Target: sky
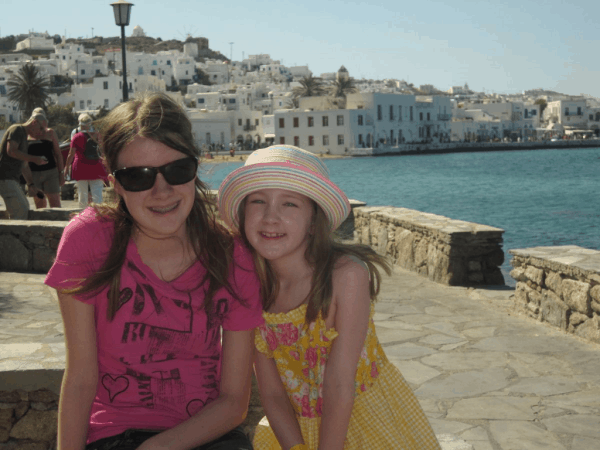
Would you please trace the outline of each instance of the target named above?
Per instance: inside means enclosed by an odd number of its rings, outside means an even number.
[[[419,0],[412,2],[373,0],[369,2],[350,0],[256,0],[252,1],[226,0],[129,0],[134,4],[126,34],[130,36],[135,25],[141,26],[148,37],[184,40],[187,35],[208,38],[210,48],[236,60],[256,54],[268,54],[286,66],[307,65],[314,75],[337,71],[343,64],[353,78],[382,79],[401,79],[416,85],[431,84],[442,91],[467,83],[471,89],[488,93],[520,93],[525,90],[541,88],[573,95],[587,94],[600,98],[600,64],[597,19],[600,15],[600,2],[591,0],[548,0],[544,2],[528,0],[461,0],[443,1]],[[120,36],[120,28],[116,26],[110,1],[96,0],[76,1],[70,0],[26,0],[6,2],[2,7],[0,37],[36,31],[69,37]]]

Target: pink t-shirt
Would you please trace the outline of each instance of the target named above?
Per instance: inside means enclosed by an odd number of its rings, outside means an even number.
[[[88,139],[86,133],[80,132],[73,136],[71,147],[75,147],[75,153],[73,162],[71,175],[73,180],[86,180],[107,179],[107,174],[102,159],[91,161],[84,157],[86,143]]]
[[[209,320],[203,308],[205,286],[191,291],[206,273],[204,266],[199,261],[175,281],[168,283],[161,280],[140,258],[135,243],[131,239],[121,274],[120,305],[111,323],[106,318],[108,287],[92,298],[76,297],[80,301],[94,305],[99,373],[97,391],[92,407],[87,443],[118,434],[130,428],[149,429],[168,429],[184,421],[219,396],[221,346],[221,329],[236,331],[255,328],[263,323],[258,281],[250,253],[239,240],[235,242],[234,265],[229,279],[234,295],[243,300],[243,304],[223,288],[216,293],[214,313]],[[79,278],[85,278],[100,267],[107,255],[114,231],[112,222],[99,220],[90,207],[65,227],[55,261],[44,282],[49,286],[58,289],[74,286]]]

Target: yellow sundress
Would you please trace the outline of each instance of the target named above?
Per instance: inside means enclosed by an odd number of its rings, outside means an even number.
[[[355,381],[355,400],[347,434],[344,449],[419,450],[440,449],[438,442],[415,396],[397,368],[389,362],[377,338],[373,321],[374,307],[371,307],[368,331],[358,365]],[[257,349],[268,357],[274,358],[280,375],[293,407],[306,445],[312,450],[318,448],[322,403],[322,387],[326,363],[332,342],[339,335],[333,328],[328,330],[320,314],[307,330],[304,326],[306,310],[305,304],[287,313],[275,314],[264,312],[265,324],[256,329],[255,342]],[[253,443],[256,450],[281,450],[280,446],[272,430],[264,419],[257,427]]]

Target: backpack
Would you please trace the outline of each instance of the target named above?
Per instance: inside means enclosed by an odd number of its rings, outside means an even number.
[[[94,139],[88,133],[84,133],[86,136],[86,142],[84,150],[84,157],[89,160],[96,161],[100,159],[100,151],[98,142]]]

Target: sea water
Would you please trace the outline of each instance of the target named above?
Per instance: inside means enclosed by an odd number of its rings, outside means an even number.
[[[509,249],[544,246],[575,245],[600,250],[600,148],[583,149],[510,151],[497,151],[491,152],[334,159],[324,160],[330,171],[331,179],[343,189],[349,198],[364,201],[370,206],[396,206],[437,214],[451,218],[488,225],[504,229],[505,264],[501,267],[507,284],[514,285],[514,281],[507,273],[511,270]],[[228,173],[244,163],[206,164],[201,171],[201,175],[215,190]]]

